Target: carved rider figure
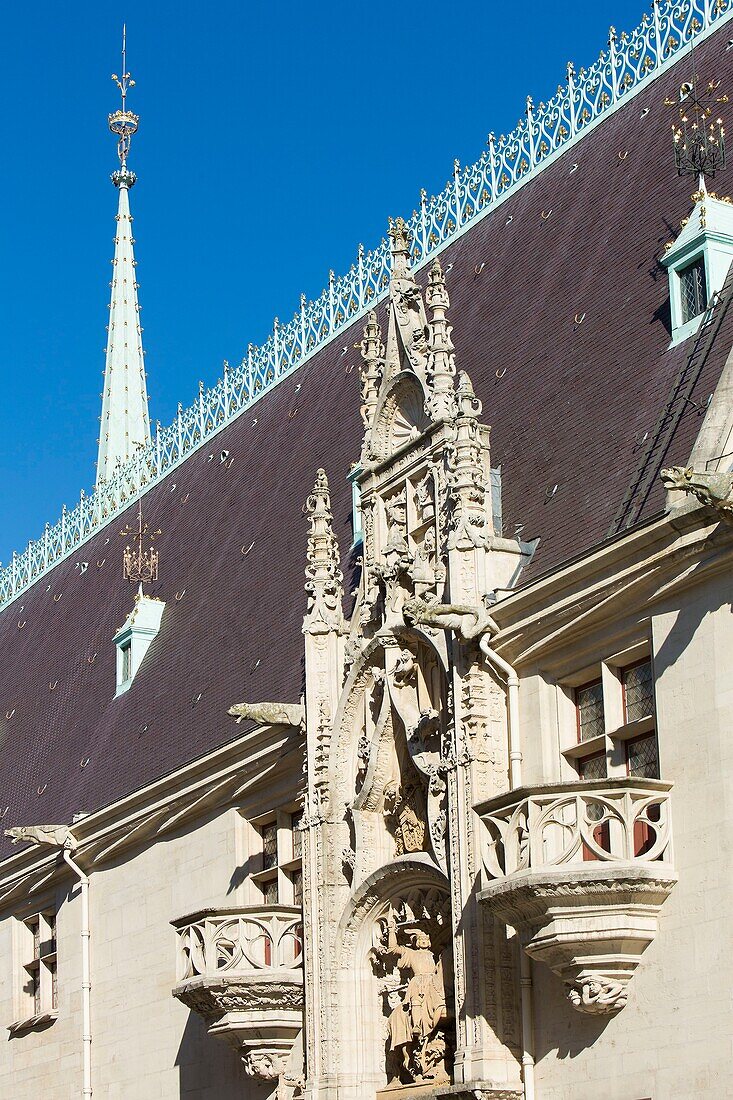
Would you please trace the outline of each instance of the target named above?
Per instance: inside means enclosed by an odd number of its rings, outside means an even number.
[[[422,1078],[437,1082],[447,1082],[449,1078],[444,1065],[445,1037],[439,1033],[439,1024],[448,1018],[448,1012],[442,959],[436,963],[428,934],[420,928],[412,932],[413,947],[408,947],[398,944],[395,919],[391,916],[387,922],[388,942],[384,954],[394,956],[402,978],[408,978],[400,1003],[393,1008],[388,1021],[390,1053],[401,1053],[401,1070],[412,1079]]]

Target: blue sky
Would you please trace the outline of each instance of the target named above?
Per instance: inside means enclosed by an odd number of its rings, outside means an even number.
[[[4,152],[0,184],[0,298],[4,333],[0,417],[0,561],[5,562],[94,483],[116,194],[109,178],[117,157],[105,116],[119,104],[110,74],[118,69],[121,22],[128,26],[128,66],[137,82],[129,104],[142,117],[129,162],[139,179],[131,195],[152,419],[169,423],[179,402],[192,403],[200,378],[209,386],[220,376],[223,358],[237,364],[248,346],[267,338],[275,314],[286,322],[297,308],[300,294],[318,295],[332,267],[339,275],[353,262],[359,240],[370,248],[385,234],[387,217],[412,213],[422,186],[431,194],[445,186],[456,155],[464,164],[478,158],[490,129],[498,133],[513,128],[530,93],[537,102],[553,93],[571,58],[578,66],[592,62],[606,41],[609,23],[619,31],[635,27],[645,9],[641,0],[548,0],[512,5],[483,2],[367,3],[143,2],[53,4],[45,1],[5,7],[0,51]]]

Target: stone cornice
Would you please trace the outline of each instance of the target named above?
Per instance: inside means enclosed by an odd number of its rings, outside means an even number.
[[[280,726],[265,726],[248,731],[245,735],[118,801],[95,811],[72,826],[78,844],[76,857],[87,873],[97,870],[107,861],[134,847],[149,843],[196,817],[237,803],[276,775],[279,783],[290,779],[294,796],[301,774],[304,740],[300,733]],[[20,893],[25,899],[67,872],[58,855],[53,849],[29,846],[0,863],[0,912]]]
[[[730,567],[733,550],[733,531],[707,508],[694,507],[673,512],[631,531],[528,585],[498,602],[491,610],[501,629],[493,643],[495,649],[515,665],[566,644],[577,633],[587,633],[596,622],[620,616],[627,606],[650,606],[672,593]]]

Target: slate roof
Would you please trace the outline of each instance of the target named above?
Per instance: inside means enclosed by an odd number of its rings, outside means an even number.
[[[361,335],[363,319],[323,349],[144,496],[145,519],[160,529],[161,580],[151,591],[167,600],[162,626],[130,690],[116,700],[113,635],[131,608],[134,590],[122,581],[120,531],[135,513],[119,517],[0,613],[0,811],[4,825],[70,821],[74,812],[105,806],[237,736],[240,731],[225,711],[235,700],[298,699],[301,690],[306,526],[301,510],[319,465],[329,473],[338,534],[345,558],[351,542],[351,500],[346,475],[361,446],[357,352],[351,349]],[[492,464],[502,466],[504,533],[542,538],[531,572],[545,572],[603,539],[636,469],[642,437],[654,422],[692,343],[669,350],[667,277],[657,260],[689,209],[694,182],[674,174],[669,111],[662,103],[688,73],[684,58],[444,251],[458,366],[469,371],[491,427]],[[703,78],[731,73],[725,26],[696,49],[696,67]],[[712,392],[733,340],[732,310],[692,396],[699,404]],[[686,461],[702,420],[693,405],[688,406],[666,460]],[[714,183],[720,194],[733,187],[730,169]],[[646,508],[646,516],[663,504],[659,489]],[[217,458],[223,448],[235,459],[229,469]],[[1,840],[0,858],[11,851]]]

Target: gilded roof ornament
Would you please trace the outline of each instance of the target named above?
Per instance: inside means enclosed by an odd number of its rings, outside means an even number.
[[[138,518],[137,529],[132,528],[128,525],[119,533],[123,537],[132,537],[134,547],[128,543],[125,549],[123,557],[123,575],[126,580],[141,586],[145,583],[151,583],[158,579],[159,554],[157,550],[151,545],[143,549],[143,542],[148,540],[152,543],[161,533],[160,529],[151,532],[147,523],[143,521],[142,504],[138,501]]]
[[[126,26],[123,24],[122,43],[122,66],[120,74],[113,73],[111,78],[116,84],[120,91],[121,97],[121,108],[108,116],[109,130],[118,137],[117,150],[121,168],[113,174],[112,179],[116,186],[123,184],[128,187],[134,185],[136,178],[135,173],[129,171],[127,167],[127,159],[130,148],[132,136],[138,131],[139,116],[128,110],[126,102],[128,90],[136,84],[126,66]]]
[[[722,118],[717,115],[718,105],[728,103],[728,94],[718,94],[721,80],[711,80],[703,86],[694,70],[694,53],[692,81],[685,81],[680,86],[677,99],[666,97],[664,101],[666,106],[677,107],[678,119],[672,123],[675,162],[679,175],[689,173],[699,176],[699,191],[705,192],[705,176],[714,177],[717,171],[723,169],[726,163],[725,135]]]

